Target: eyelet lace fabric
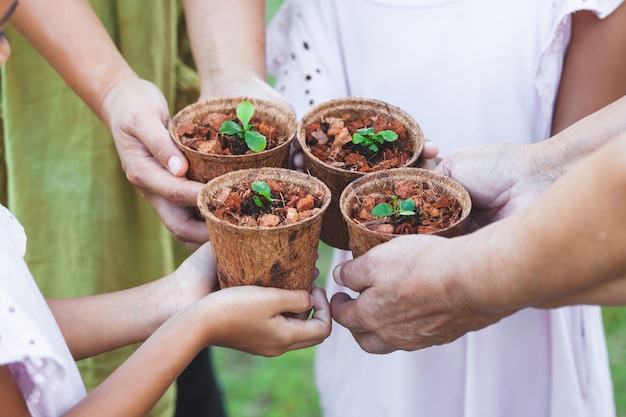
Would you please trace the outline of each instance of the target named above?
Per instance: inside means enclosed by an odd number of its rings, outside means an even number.
[[[43,416],[47,417],[60,415],[83,397],[85,392],[79,373],[56,323],[43,297],[39,291],[23,259],[26,247],[26,238],[23,228],[5,207],[0,207],[0,365],[7,365],[21,390],[31,413],[35,417]]]

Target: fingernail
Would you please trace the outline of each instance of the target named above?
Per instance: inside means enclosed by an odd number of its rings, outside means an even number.
[[[173,156],[169,158],[168,163],[168,169],[173,175],[177,175],[182,167],[182,163],[181,159],[177,156]]]
[[[342,266],[342,264],[338,264],[333,270],[333,277],[336,283],[343,286],[343,283],[341,279],[340,273]]]

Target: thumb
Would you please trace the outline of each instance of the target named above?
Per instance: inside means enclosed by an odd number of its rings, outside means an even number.
[[[354,259],[338,264],[333,271],[333,277],[338,285],[344,286],[356,292],[360,293],[370,287],[372,283],[369,279],[369,272],[367,266],[367,260],[365,260],[369,252]]]

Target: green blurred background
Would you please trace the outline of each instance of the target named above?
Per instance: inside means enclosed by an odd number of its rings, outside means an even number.
[[[234,417],[244,416],[249,417],[321,417],[321,412],[314,383],[313,368],[314,347],[286,353],[278,358],[267,358],[255,356],[227,349],[213,348],[214,356],[219,380],[223,388],[228,414]],[[605,328],[613,378],[618,417],[626,417],[626,308],[615,307],[603,309]],[[320,256],[317,266],[320,271],[320,276],[317,281],[317,286],[323,286],[330,263],[330,248],[320,243]],[[284,0],[267,0],[268,21]]]

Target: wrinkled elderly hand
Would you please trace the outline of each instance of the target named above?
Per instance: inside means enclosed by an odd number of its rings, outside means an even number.
[[[472,280],[463,281],[463,276],[455,277],[446,266],[450,265],[454,245],[463,245],[462,238],[449,239],[426,235],[409,235],[396,238],[384,244],[375,247],[362,256],[337,266],[333,273],[336,282],[360,293],[354,300],[344,293],[336,293],[331,300],[331,311],[334,319],[350,331],[363,350],[372,353],[387,353],[397,350],[411,351],[451,342],[468,332],[482,328],[494,323],[513,312],[495,312],[483,308],[479,298],[480,289],[468,288]]]
[[[533,202],[557,178],[561,175],[561,168],[549,158],[550,153],[539,150],[537,145],[496,144],[465,148],[451,153],[441,161],[435,170],[456,180],[466,188],[470,194],[473,206],[467,230],[474,230],[499,219],[506,217]]]
[[[169,118],[168,106],[160,90],[153,84],[135,77],[125,79],[119,82],[107,93],[102,106],[124,170],[128,179],[152,205],[156,210],[164,224],[176,239],[194,248],[207,241],[208,236],[204,223],[195,219],[190,207],[196,205],[196,198],[203,184],[188,180],[184,176],[188,168],[187,160],[174,144],[167,129]]]

